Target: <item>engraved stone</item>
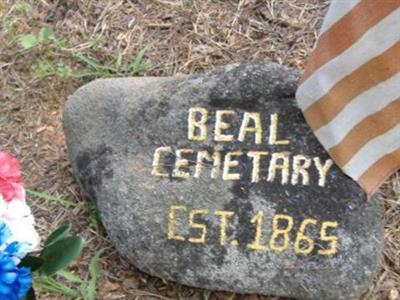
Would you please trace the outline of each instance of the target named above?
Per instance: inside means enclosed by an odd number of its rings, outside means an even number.
[[[97,80],[82,87],[67,101],[64,114],[64,127],[73,171],[84,192],[95,202],[110,239],[121,254],[141,270],[155,276],[193,286],[216,290],[286,296],[303,299],[357,299],[365,290],[378,267],[382,248],[382,229],[380,208],[376,199],[368,202],[359,186],[337,168],[310,131],[295,103],[294,96],[299,76],[297,72],[272,63],[244,63],[230,65],[205,74],[164,78],[125,78]]]

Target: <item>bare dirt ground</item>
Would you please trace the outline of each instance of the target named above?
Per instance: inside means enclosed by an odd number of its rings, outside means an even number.
[[[20,159],[27,188],[36,191],[43,191],[56,197],[46,199],[29,195],[29,201],[33,208],[40,233],[45,236],[62,223],[71,222],[74,230],[85,238],[86,244],[83,256],[69,269],[84,278],[89,278],[88,263],[96,250],[104,249],[101,259],[101,271],[96,299],[252,299],[277,299],[281,298],[205,291],[186,287],[146,275],[129,266],[108,242],[91,209],[71,175],[61,123],[62,108],[68,96],[83,84],[97,77],[138,75],[143,76],[167,76],[205,71],[217,66],[244,60],[270,60],[302,70],[315,41],[318,29],[329,3],[325,0],[230,0],[226,1],[208,0],[136,0],[126,1],[54,0],[0,0],[0,149],[12,152]],[[385,251],[381,269],[363,299],[400,299],[400,173],[388,180],[378,193],[385,210]],[[68,299],[67,297],[43,291],[39,293],[39,299]],[[28,34],[33,34],[36,39],[35,45],[21,45],[21,39]],[[140,70],[138,64],[130,65],[144,47],[146,50]],[[44,26],[55,33],[48,36],[49,30],[43,31],[39,42],[39,33]],[[72,287],[76,285],[63,281]]]

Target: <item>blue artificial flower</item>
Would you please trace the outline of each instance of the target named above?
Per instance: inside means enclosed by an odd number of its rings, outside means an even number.
[[[12,233],[5,223],[0,220],[0,300],[17,300],[25,296],[28,292],[32,284],[32,275],[30,269],[25,267],[18,267],[18,263],[25,254],[21,251],[23,247],[22,243],[16,242],[12,242]]]

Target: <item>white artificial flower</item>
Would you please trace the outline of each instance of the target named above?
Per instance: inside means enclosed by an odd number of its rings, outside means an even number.
[[[9,228],[13,236],[13,240],[18,242],[25,243],[24,251],[29,252],[38,249],[40,243],[40,239],[39,235],[35,229],[35,222],[30,207],[22,200],[14,199],[9,202],[4,201],[0,193],[0,218]]]

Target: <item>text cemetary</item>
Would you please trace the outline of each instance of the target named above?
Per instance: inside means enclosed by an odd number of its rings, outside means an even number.
[[[330,159],[324,161],[317,157],[310,157],[303,154],[293,154],[288,151],[272,152],[266,150],[247,150],[221,151],[215,150],[211,152],[207,150],[179,149],[174,150],[172,146],[163,146],[156,149],[154,153],[152,174],[156,176],[186,179],[190,177],[199,178],[208,166],[212,166],[209,175],[212,179],[222,178],[222,180],[241,180],[243,175],[233,170],[240,165],[241,156],[246,156],[249,160],[251,171],[251,182],[256,183],[262,180],[269,182],[280,182],[281,184],[306,185],[313,183],[321,187],[325,187],[327,175],[334,162]],[[188,120],[188,141],[201,142],[211,138],[218,143],[243,142],[249,138],[253,139],[256,146],[265,143],[269,145],[280,145],[284,147],[290,146],[290,140],[278,138],[279,116],[276,112],[268,117],[268,132],[266,137],[266,129],[263,125],[261,113],[255,112],[244,112],[239,130],[235,135],[226,117],[238,114],[232,110],[216,110],[215,115],[215,123],[213,132],[208,132],[208,126],[209,112],[204,108],[197,107],[189,109]],[[309,169],[316,169],[318,178],[310,178]],[[172,171],[168,172],[167,168],[172,166],[168,158],[172,153],[174,161]],[[262,168],[267,170],[266,178],[262,179],[260,175]],[[195,164],[194,172],[189,173],[188,166]]]

